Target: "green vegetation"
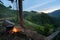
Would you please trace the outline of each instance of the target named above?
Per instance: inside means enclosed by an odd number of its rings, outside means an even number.
[[[53,21],[53,19],[51,17],[44,13],[40,13],[40,14],[36,12],[35,13],[29,12],[27,12],[25,11],[26,14],[24,15],[24,19],[26,19],[26,21],[24,20],[25,21],[25,25],[28,25],[25,27],[29,26],[32,30],[33,29],[39,33],[44,35],[47,36],[51,34],[54,30],[55,26],[54,28]]]
[[[43,12],[39,13],[35,11],[29,11],[31,12],[25,11],[23,11],[24,17],[24,27],[30,29],[37,31],[37,32],[46,36],[51,35],[49,34],[53,33],[56,28],[55,25],[57,26],[55,23],[55,18],[50,17],[48,14],[44,13]],[[0,4],[1,5],[0,8],[0,19],[5,18],[9,18],[9,20],[12,20],[10,21],[17,23],[15,24],[19,24],[19,20],[18,17],[19,19],[18,12],[17,10],[11,10],[10,8],[3,6],[5,5]]]

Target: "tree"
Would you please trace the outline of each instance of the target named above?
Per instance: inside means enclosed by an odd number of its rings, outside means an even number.
[[[12,8],[11,4],[8,8]]]
[[[0,0],[0,3],[2,4],[4,3]]]
[[[44,35],[48,36],[49,35],[53,32],[54,28],[54,26],[47,23],[44,25]]]
[[[11,3],[15,2],[13,1],[15,0],[7,0],[12,2]]]
[[[5,3],[1,1],[3,0],[0,0],[0,4],[4,4]],[[13,0],[7,0],[10,1],[12,3],[15,1]],[[11,4],[9,7],[10,8],[12,8]],[[18,0],[16,0],[16,1],[17,1]]]

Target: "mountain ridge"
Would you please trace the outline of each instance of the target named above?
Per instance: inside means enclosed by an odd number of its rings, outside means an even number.
[[[49,16],[57,18],[60,18],[60,9],[56,10],[50,13],[48,13]]]

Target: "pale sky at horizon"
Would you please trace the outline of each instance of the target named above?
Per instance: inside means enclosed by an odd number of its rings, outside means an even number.
[[[60,0],[27,0],[23,1],[23,10],[26,11],[33,11],[31,10],[35,11],[38,11],[49,12],[59,9],[60,9]]]

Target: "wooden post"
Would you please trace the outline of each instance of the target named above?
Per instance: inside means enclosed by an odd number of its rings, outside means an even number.
[[[23,25],[23,19],[22,8],[22,0],[18,0],[19,12],[19,13],[20,25],[23,29],[24,28]]]

